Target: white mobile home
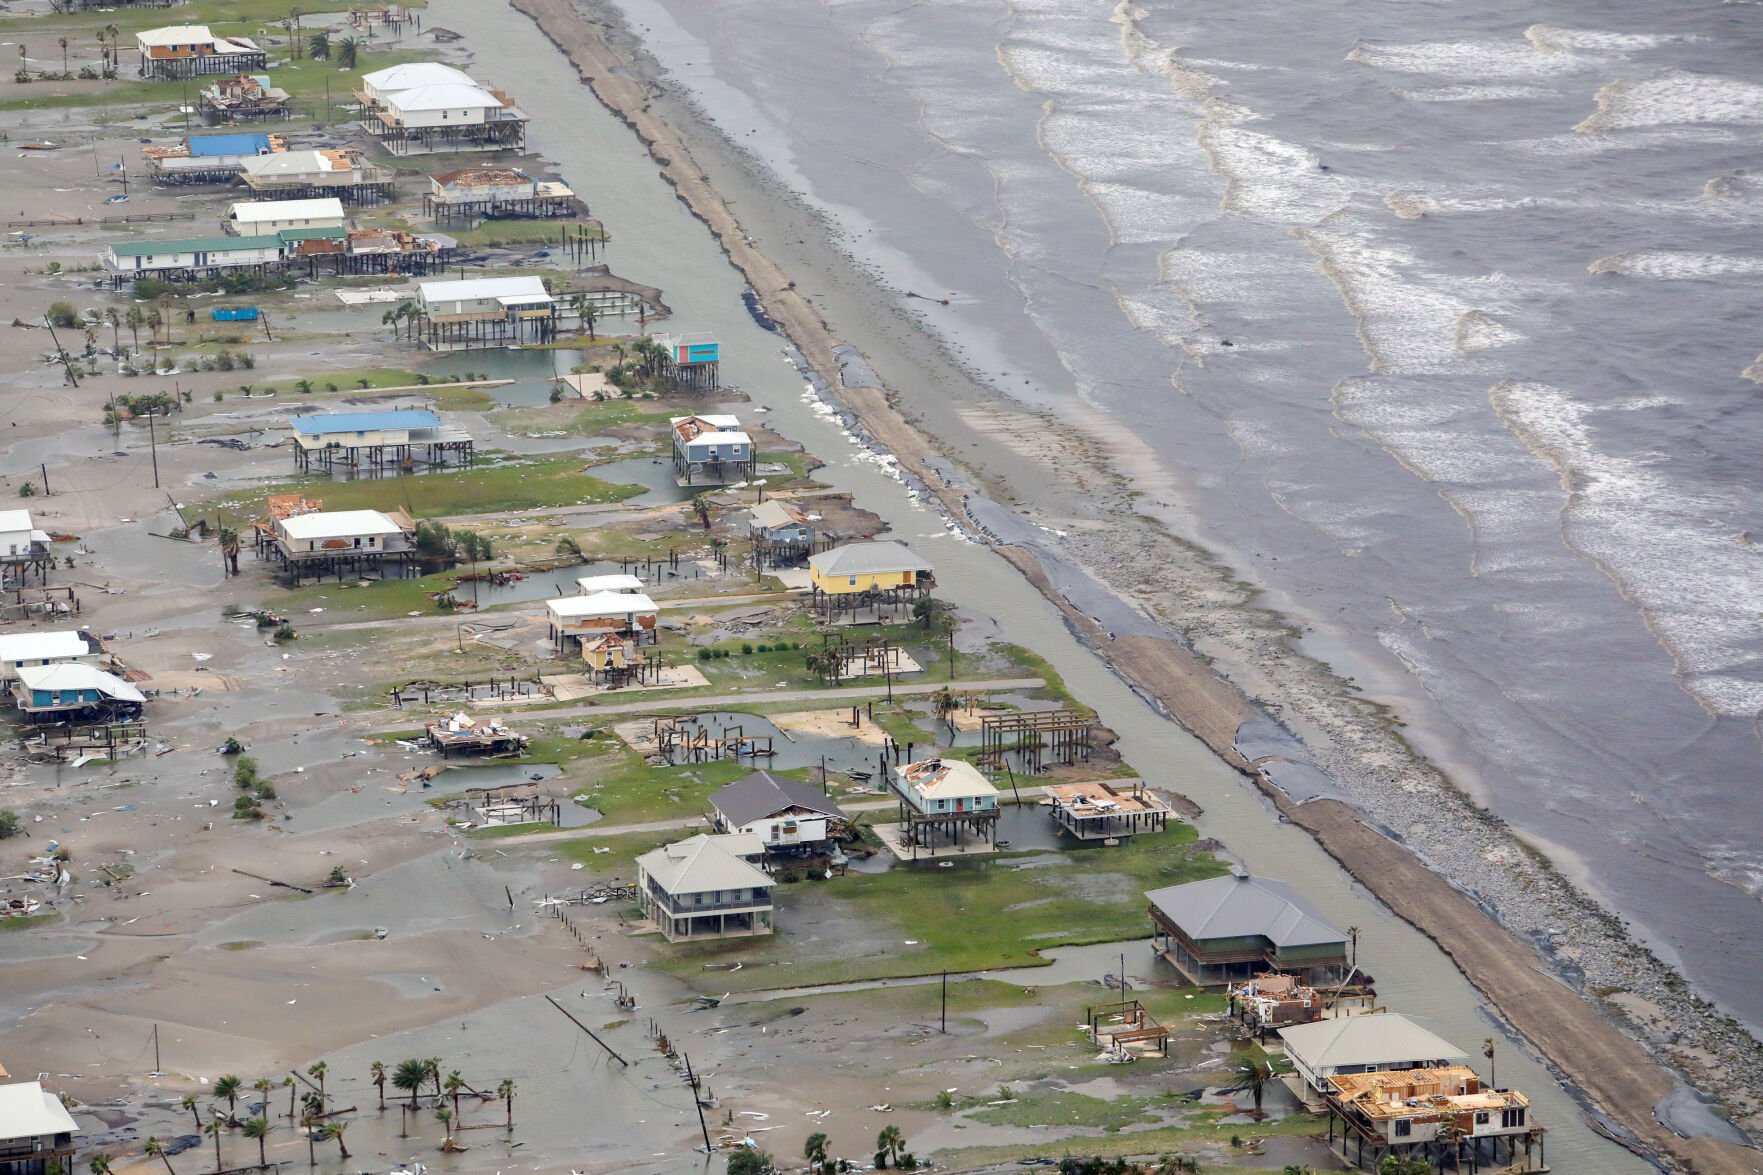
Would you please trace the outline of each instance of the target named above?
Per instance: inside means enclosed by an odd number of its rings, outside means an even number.
[[[227,233],[241,237],[273,235],[285,229],[330,228],[343,229],[347,224],[341,200],[333,197],[296,200],[242,201],[230,205],[222,227]]]

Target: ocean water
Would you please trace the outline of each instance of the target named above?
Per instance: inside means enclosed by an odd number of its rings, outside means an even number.
[[[1265,584],[1316,633],[1313,650],[1384,692],[1468,789],[1541,844],[1730,1011],[1763,1025],[1763,824],[1758,717],[1763,698],[1763,494],[1759,490],[1763,242],[1763,8],[1740,2],[1337,0],[1195,4],[1164,0],[617,0],[646,45],[736,142],[829,219],[845,246],[891,285],[951,300],[933,324],[1023,407],[1109,420],[1150,447],[1175,526]]]

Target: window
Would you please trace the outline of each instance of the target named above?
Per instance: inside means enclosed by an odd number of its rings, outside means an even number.
[[[1526,1109],[1522,1107],[1504,1109],[1502,1113],[1502,1128],[1509,1129],[1525,1126]]]
[[[1394,1125],[1394,1135],[1398,1137],[1405,1137],[1411,1135],[1412,1123],[1408,1120],[1397,1120]]]
[[[848,586],[856,587],[857,583],[857,577],[853,575],[848,578]]]
[[[1487,1111],[1477,1111],[1474,1120],[1476,1126],[1484,1126],[1488,1124],[1490,1120],[1490,1113]]]

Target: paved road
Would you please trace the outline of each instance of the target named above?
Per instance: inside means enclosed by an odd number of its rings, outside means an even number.
[[[643,701],[529,712],[531,717],[547,719],[690,710],[704,710],[781,702],[823,702],[835,707],[838,703],[886,697],[890,692],[886,683],[872,685],[774,691],[759,691],[711,696],[659,697]],[[934,683],[894,684],[890,690],[894,696],[919,696],[933,694],[945,688],[958,692],[1033,689],[1046,685],[1039,677],[962,680]],[[388,733],[409,729],[412,719],[372,729],[371,733]],[[509,716],[519,716],[524,712],[507,707]]]

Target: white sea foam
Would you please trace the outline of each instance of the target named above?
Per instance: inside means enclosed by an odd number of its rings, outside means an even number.
[[[1321,169],[1320,159],[1303,147],[1236,126],[1209,125],[1202,130],[1201,140],[1212,159],[1214,170],[1227,181],[1225,208],[1256,219],[1297,226],[1314,225],[1346,206],[1354,188],[1346,177]]]
[[[1373,226],[1341,217],[1299,234],[1314,251],[1358,322],[1360,339],[1372,361],[1373,371],[1416,373],[1445,371],[1465,361],[1457,345],[1458,322],[1471,310],[1495,308],[1467,300],[1468,283],[1456,283],[1422,269],[1417,258],[1393,245],[1383,244]],[[1453,283],[1466,287],[1462,293],[1451,290]]]
[[[1597,447],[1590,422],[1601,412],[1638,409],[1635,401],[1600,408],[1576,400],[1559,388],[1538,383],[1506,381],[1492,389],[1491,400],[1507,427],[1556,470],[1568,495],[1567,534],[1574,546],[1596,561],[1642,609],[1659,640],[1673,653],[1683,686],[1712,712],[1751,716],[1763,709],[1763,684],[1754,679],[1755,651],[1763,636],[1763,552],[1744,540],[1727,518],[1756,516],[1759,504],[1753,491],[1737,488],[1719,493],[1688,493],[1642,459],[1608,454]]]
[[[1620,33],[1600,30],[1559,28],[1538,24],[1525,30],[1526,39],[1543,53],[1558,53],[1580,51],[1604,55],[1619,55],[1664,45],[1695,42],[1705,39],[1686,35]]]
[[[1531,100],[1553,96],[1560,92],[1546,87],[1508,84],[1459,84],[1425,88],[1398,88],[1393,91],[1397,96],[1410,101],[1432,103]]]
[[[1496,80],[1521,80],[1564,74],[1585,68],[1592,64],[1568,53],[1540,53],[1533,45],[1521,42],[1485,41],[1446,41],[1400,44],[1362,40],[1349,51],[1346,58],[1371,67],[1394,72],[1445,77]]]
[[[1615,81],[1604,86],[1596,93],[1597,111],[1573,129],[1585,135],[1636,128],[1704,124],[1752,126],[1763,124],[1763,84],[1668,69],[1649,79]]]
[[[1667,250],[1641,250],[1602,258],[1588,265],[1589,272],[1666,280],[1691,280],[1734,275],[1746,276],[1763,273],[1763,258]]]

